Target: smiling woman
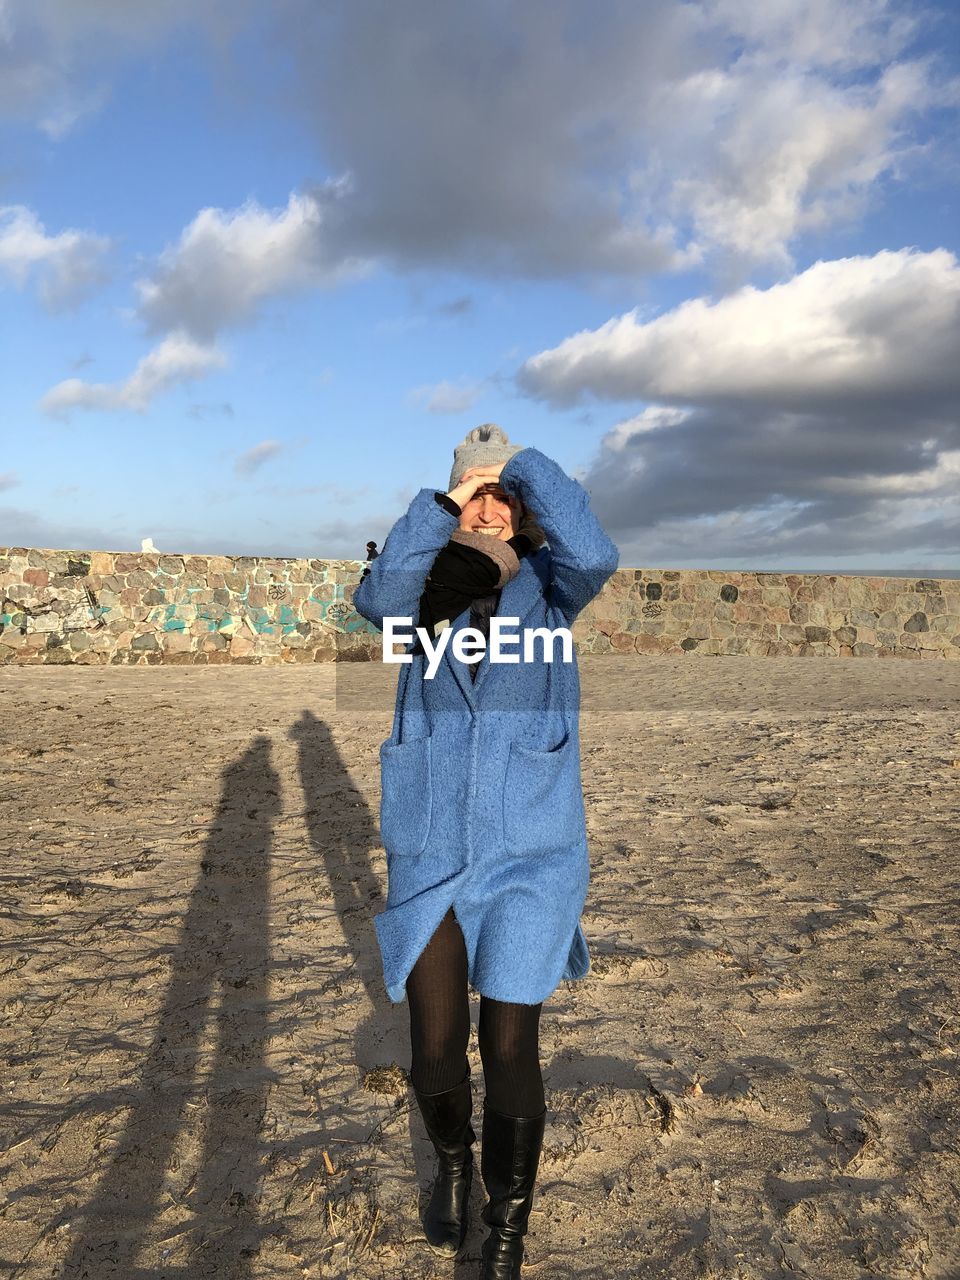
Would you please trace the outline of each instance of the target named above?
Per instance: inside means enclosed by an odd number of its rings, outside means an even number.
[[[455,453],[447,492],[423,488],[393,529],[354,597],[356,610],[385,630],[397,619],[418,617],[421,632],[447,640],[432,672],[420,638],[400,671],[392,733],[381,749],[381,836],[387,856],[387,908],[375,918],[388,994],[396,1002],[409,998],[412,1052],[411,1081],[440,1165],[423,1225],[435,1251],[453,1256],[464,1241],[472,1165],[469,986],[480,993],[479,1043],[485,1082],[481,1168],[488,1196],[481,1215],[492,1230],[483,1245],[483,1280],[518,1278],[546,1117],[538,1041],[541,1006],[562,980],[577,980],[589,971],[589,955],[580,920],[590,876],[579,759],[579,679],[576,660],[553,663],[545,645],[522,652],[510,663],[464,659],[461,641],[472,628],[488,638],[493,617],[522,631],[567,629],[618,566],[618,552],[593,515],[585,490],[539,450],[511,444],[500,427],[488,423],[471,431]]]
[[[430,567],[419,604],[418,640],[411,655],[425,652],[421,630],[433,637],[440,635],[463,610],[471,607],[471,617],[483,635],[488,633],[490,616],[496,611],[502,589],[520,570],[520,558],[540,549],[545,541],[545,534],[521,499],[483,477],[485,472],[500,474],[502,464],[492,467],[468,467],[458,475],[456,484],[451,483],[449,495],[439,491],[434,495],[438,504],[458,518],[458,525]],[[470,433],[469,439],[482,431],[496,432],[505,439],[500,429],[489,424]],[[475,664],[469,669],[473,680],[478,670]]]
[[[497,484],[482,480],[485,472],[499,476],[501,468],[470,468],[464,474],[464,481],[450,495],[462,508],[459,526],[464,531],[507,539],[518,532],[522,505],[517,497],[508,494]],[[466,496],[473,480],[479,482],[472,496]],[[457,498],[458,491],[463,494],[462,498]]]

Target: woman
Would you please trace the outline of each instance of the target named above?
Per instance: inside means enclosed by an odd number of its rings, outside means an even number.
[[[434,636],[453,630],[432,680],[426,678],[427,656],[419,640],[400,669],[391,737],[381,745],[381,835],[389,866],[386,910],[374,917],[388,994],[393,1003],[408,998],[412,1049],[411,1084],[440,1164],[424,1220],[427,1239],[435,1251],[453,1256],[465,1239],[472,1172],[472,1100],[467,1052],[470,1026],[468,986],[480,993],[479,1042],[485,1085],[480,1167],[488,1197],[481,1216],[491,1230],[483,1245],[481,1280],[518,1280],[547,1113],[537,1043],[542,1005],[563,979],[579,979],[589,971],[589,953],[579,922],[590,878],[579,761],[579,682],[576,661],[549,660],[542,642],[525,661],[523,629],[568,627],[618,566],[618,551],[591,512],[587,492],[539,450],[511,444],[500,427],[488,423],[471,431],[456,450],[447,493],[422,488],[392,530],[353,599],[357,611],[382,628],[386,617],[408,618]],[[508,662],[491,663],[485,651],[471,664],[457,658],[453,640],[470,626],[486,637],[493,614],[518,620],[509,631],[521,637]]]

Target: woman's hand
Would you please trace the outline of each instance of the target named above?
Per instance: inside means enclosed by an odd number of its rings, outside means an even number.
[[[474,496],[479,489],[487,485],[498,484],[501,472],[505,463],[486,465],[468,468],[463,474],[459,483],[447,495],[463,509]]]

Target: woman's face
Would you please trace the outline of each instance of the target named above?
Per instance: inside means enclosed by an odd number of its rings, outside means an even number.
[[[466,531],[477,532],[490,537],[495,536],[506,542],[518,532],[522,514],[522,508],[519,498],[508,494],[496,485],[482,487],[465,505],[459,520],[459,527]]]

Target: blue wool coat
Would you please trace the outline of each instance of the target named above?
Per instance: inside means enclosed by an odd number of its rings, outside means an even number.
[[[543,644],[538,641],[533,660],[523,661],[523,629],[569,627],[618,566],[618,551],[590,509],[588,493],[549,458],[533,447],[520,450],[503,467],[499,484],[530,508],[549,544],[520,560],[520,573],[503,588],[497,615],[521,619],[508,630],[522,641],[506,651],[520,658],[516,664],[491,663],[485,651],[473,683],[468,665],[453,654],[453,636],[470,625],[470,607],[450,621],[453,631],[434,678],[425,678],[428,658],[422,653],[400,667],[392,733],[380,748],[381,780],[380,831],[387,859],[388,892],[385,910],[374,917],[388,995],[395,1004],[404,1000],[406,978],[451,905],[466,940],[469,985],[479,994],[507,1002],[537,1004],[546,1000],[562,980],[583,978],[591,964],[580,921],[590,877],[580,767],[579,720],[580,686],[576,658],[565,664],[559,640],[553,645],[554,661],[545,661]],[[416,627],[420,597],[433,562],[459,522],[435,500],[435,489],[423,488],[394,526],[353,598],[356,610],[382,629],[385,616],[410,617]]]

